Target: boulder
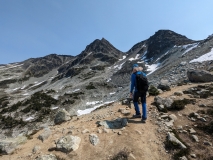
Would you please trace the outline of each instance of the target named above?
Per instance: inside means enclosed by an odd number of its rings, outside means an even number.
[[[49,128],[45,128],[43,132],[38,136],[38,139],[42,141],[42,143],[45,139],[49,139],[48,138],[51,134],[51,130]]]
[[[122,128],[126,126],[127,126],[128,122],[126,118],[119,118],[113,121],[103,120],[105,121],[99,121],[97,122],[98,126],[104,126],[104,128],[109,129],[117,129]]]
[[[8,138],[0,141],[0,148],[1,154],[12,154],[19,145],[25,143],[27,141],[27,137],[23,136],[24,135],[20,135],[15,138]]]
[[[197,70],[191,69],[187,71],[187,73],[188,79],[192,82],[212,82],[213,80],[213,74],[207,71],[203,70]]]
[[[90,143],[93,145],[97,145],[99,143],[99,139],[97,135],[95,134],[90,134],[89,137]]]
[[[169,98],[163,98],[159,96],[156,96],[154,99],[154,100],[157,105],[157,106],[164,105],[164,107],[169,108],[170,108],[172,104],[174,101],[174,100],[168,97]]]
[[[59,124],[63,122],[67,121],[71,119],[70,114],[64,109],[60,110],[56,115],[54,121],[55,124]]]
[[[173,133],[168,132],[167,137],[168,141],[169,141],[175,144],[178,144],[182,149],[186,149],[187,148],[181,141],[177,139]]]
[[[165,91],[170,91],[171,90],[169,81],[167,80],[161,80],[160,84],[157,86],[157,88],[162,90]]]
[[[183,92],[181,91],[178,91],[174,92],[174,95],[177,96],[182,96],[183,94]]]
[[[35,147],[34,145],[34,148],[32,150],[33,153],[37,153],[41,148],[41,147],[36,145]]]
[[[71,151],[74,151],[78,149],[81,141],[81,138],[76,136],[68,135],[67,136],[61,137],[56,143],[56,149],[61,151],[67,153]]]
[[[52,154],[47,154],[49,155],[41,155],[37,156],[35,160],[57,160],[56,156]]]

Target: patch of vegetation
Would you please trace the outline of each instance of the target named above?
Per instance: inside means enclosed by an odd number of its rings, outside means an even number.
[[[76,103],[75,102],[74,100],[68,100],[70,99],[66,100],[61,104],[63,105]]]
[[[63,78],[63,75],[58,75],[51,80],[51,84]]]
[[[201,123],[197,123],[197,128],[211,135],[213,134],[213,121],[211,121],[211,122],[207,124]]]
[[[203,110],[198,110],[197,113],[201,114],[205,114],[205,111]]]
[[[7,84],[14,83],[18,80],[16,79],[5,79],[7,80],[0,81],[0,88],[7,88],[8,87]]]
[[[56,91],[52,89],[49,90],[48,89],[46,93],[48,94],[52,93],[56,93]]]
[[[151,85],[148,90],[149,94],[150,95],[155,96],[159,95],[159,93],[158,89]]]
[[[83,80],[89,79],[95,76],[95,72],[93,71],[91,72],[90,72],[86,74],[82,74],[82,76],[81,76]]]
[[[16,111],[22,104],[20,101],[19,102],[11,106],[9,110],[11,112]]]
[[[127,150],[129,149],[124,148],[124,149],[120,151],[110,159],[113,160],[128,160],[128,158],[130,153],[131,152]]]
[[[65,77],[71,77],[71,78],[77,75],[83,71],[83,70],[87,68],[86,65],[85,67],[79,68],[73,68],[73,67],[66,72]]]
[[[94,67],[89,67],[93,70],[97,70],[101,71],[105,69],[105,66],[92,66]]]
[[[2,105],[2,108],[7,107],[8,103],[9,105],[8,97],[6,96],[1,98],[0,99],[0,105]]]
[[[42,92],[37,92],[30,97],[32,98],[28,100],[23,103],[24,106],[28,105],[27,106],[26,108],[22,110],[22,112],[27,113],[31,111],[32,110],[36,111],[40,111],[42,108],[50,108],[52,104],[56,104],[57,102],[57,100],[46,94]],[[49,109],[47,112],[47,109],[46,110],[42,110],[45,111],[42,113],[47,114],[48,111],[49,113]]]
[[[13,118],[10,116],[4,117],[6,116],[2,116],[0,117],[1,119],[0,125],[3,126],[4,130],[6,128],[11,128],[17,126],[25,126],[26,125],[26,121],[25,123],[22,119],[17,120]]]
[[[81,92],[75,92],[70,94],[66,93],[65,92],[64,96],[74,97],[72,98],[77,97],[80,95],[83,95],[85,93]]]
[[[59,160],[66,160],[66,159],[61,157],[57,155],[56,154],[56,159]]]
[[[86,88],[87,90],[96,89],[96,88],[93,83],[89,83],[88,87],[87,85]]]
[[[206,113],[211,116],[213,117],[213,109],[207,109]]]
[[[193,87],[185,91],[182,92],[185,94],[191,94],[195,96],[200,96],[200,98],[208,98],[206,97],[212,96],[213,89],[213,85],[198,85],[197,87]]]
[[[167,109],[169,110],[181,110],[185,108],[185,105],[192,103],[196,102],[195,101],[194,99],[185,99],[185,98],[182,100],[174,100],[174,101],[171,106],[171,107]]]

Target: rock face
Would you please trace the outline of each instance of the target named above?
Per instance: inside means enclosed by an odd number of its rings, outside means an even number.
[[[35,158],[37,159],[34,160],[57,160],[56,156],[52,154],[47,154],[49,155],[41,155]]]
[[[19,136],[16,138],[10,138],[3,140],[1,140],[0,145],[0,149],[3,155],[4,154],[10,154],[14,152],[17,147],[21,144],[26,142],[27,141],[27,137],[23,136],[19,135],[21,136]]]
[[[67,121],[71,119],[70,114],[65,110],[63,109],[59,111],[56,115],[54,121],[55,124],[59,124],[63,122]]]
[[[78,149],[81,141],[81,138],[76,136],[68,135],[67,136],[61,137],[56,143],[56,149],[66,153],[72,151],[74,151]]]
[[[148,39],[148,51],[147,58],[151,58],[157,56],[163,52],[161,51],[164,51],[175,45],[182,45],[192,43],[195,41],[191,40],[184,36],[176,33],[172,31],[168,30],[159,30],[152,36]],[[153,43],[154,42],[156,43]]]
[[[187,73],[188,79],[192,82],[209,82],[213,81],[213,74],[210,73],[210,72],[202,70],[188,70]]]

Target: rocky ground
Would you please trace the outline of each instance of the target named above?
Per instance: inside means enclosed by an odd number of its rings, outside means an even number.
[[[133,105],[130,107],[119,102],[108,105],[89,114],[76,117],[72,117],[72,119],[58,125],[44,126],[44,129],[36,131],[29,131],[27,135],[21,135],[14,139],[3,139],[0,144],[5,146],[1,150],[2,154],[0,158],[3,160],[16,160],[20,159],[26,160],[31,159],[44,160],[46,158],[59,160],[66,159],[82,160],[101,159],[115,159],[123,156],[127,159],[159,160],[180,159],[204,159],[209,160],[213,158],[212,147],[213,138],[212,135],[212,104],[213,97],[211,94],[211,84],[208,84],[209,88],[204,88],[205,84],[199,89],[198,84],[190,84],[172,88],[168,91],[162,92],[158,97],[152,96],[147,97],[147,103],[148,119],[145,124],[141,123],[140,119],[135,119],[131,118],[134,113]],[[173,102],[177,100],[183,100],[184,98],[190,100],[189,104],[184,105],[183,109],[176,110],[171,108]],[[207,97],[203,90],[209,90]],[[4,155],[5,152],[10,152],[10,155]],[[163,109],[169,110],[165,113]]]

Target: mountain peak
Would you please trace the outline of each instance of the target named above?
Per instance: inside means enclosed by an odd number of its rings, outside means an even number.
[[[196,41],[189,39],[186,36],[182,35],[170,30],[158,30],[157,32],[147,40],[148,47],[148,51],[147,58],[150,58],[156,56],[161,53],[162,53],[172,47],[176,45],[178,46],[182,45],[191,44],[195,42],[197,42]]]

